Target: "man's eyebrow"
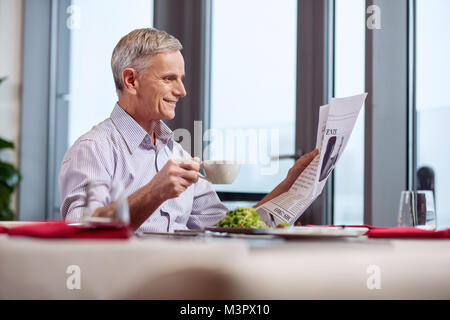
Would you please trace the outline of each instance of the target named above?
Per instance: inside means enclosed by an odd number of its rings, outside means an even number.
[[[162,74],[161,77],[164,78],[171,77],[169,78],[174,78],[178,77],[178,74],[174,73],[165,73],[167,74]],[[181,74],[181,79],[184,79],[185,77],[184,73],[182,76]]]

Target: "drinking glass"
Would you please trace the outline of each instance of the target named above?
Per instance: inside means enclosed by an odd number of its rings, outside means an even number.
[[[121,182],[115,182],[111,183],[107,181],[95,180],[97,181],[89,181],[86,187],[86,193],[83,214],[83,219],[88,220],[93,217],[95,211],[101,204],[98,199],[106,198],[105,192],[109,192],[111,202],[116,201],[116,205],[114,209],[114,215],[107,217],[113,221],[119,221],[129,224],[129,215],[128,198],[125,193],[124,186]],[[100,216],[104,219],[107,216]],[[97,219],[98,217],[93,220]]]
[[[433,230],[436,229],[436,215],[433,191],[423,190],[413,191],[409,190],[407,191],[402,191],[400,199],[398,218],[398,226],[403,227],[414,227]]]

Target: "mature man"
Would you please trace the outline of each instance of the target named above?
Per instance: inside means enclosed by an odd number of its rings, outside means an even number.
[[[178,229],[199,229],[209,226],[214,226],[225,214],[227,210],[208,182],[198,178],[200,159],[191,157],[180,145],[173,140],[172,132],[161,120],[174,118],[176,103],[187,94],[183,85],[184,71],[184,60],[181,52],[182,46],[177,39],[163,31],[155,29],[139,29],[131,32],[120,40],[113,51],[111,63],[118,99],[110,117],[92,128],[89,132],[80,137],[67,152],[63,160],[59,177],[59,185],[62,202],[61,211],[63,218],[69,221],[78,221],[82,218],[83,210],[86,205],[87,186],[89,185],[89,206],[95,215],[107,216],[114,212],[115,205],[111,193],[111,186],[120,181],[129,197],[130,223],[133,230],[144,231],[172,231]],[[290,170],[286,178],[257,205],[259,205],[286,191],[318,152],[314,151],[300,158]]]

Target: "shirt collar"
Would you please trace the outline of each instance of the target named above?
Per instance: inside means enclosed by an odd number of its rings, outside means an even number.
[[[125,141],[129,149],[130,153],[133,153],[135,149],[139,146],[146,137],[150,138],[148,133],[124,110],[116,103],[116,104],[111,114],[110,118]],[[168,146],[171,151],[173,150],[173,132],[160,120],[153,122],[152,129],[155,133],[156,138]]]

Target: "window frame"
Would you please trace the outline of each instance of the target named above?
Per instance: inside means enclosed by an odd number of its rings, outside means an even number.
[[[411,124],[408,120],[411,116],[411,90],[415,90],[409,85],[411,77],[411,59],[410,55],[411,45],[411,1],[367,0],[365,6],[377,5],[381,12],[381,30],[366,28],[366,90],[369,94],[366,101],[365,118],[365,165],[364,188],[364,223],[370,225],[391,227],[397,225],[397,214],[400,192],[413,185],[413,169],[409,164],[410,160],[408,156],[415,144],[414,137],[410,136],[410,128]]]

